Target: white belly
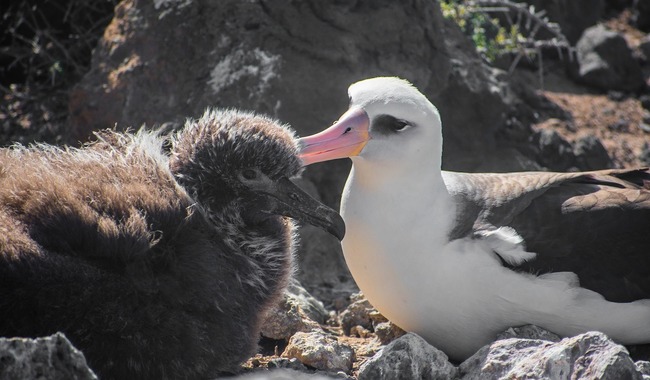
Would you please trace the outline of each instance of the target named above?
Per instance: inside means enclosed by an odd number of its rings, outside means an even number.
[[[383,201],[373,204],[370,198],[357,199],[360,194],[347,187],[342,204],[342,214],[347,224],[347,233],[343,243],[345,259],[355,280],[368,299],[382,314],[405,330],[417,333],[455,359],[462,360],[493,340],[497,334],[512,326],[534,324],[564,336],[573,335],[591,330],[598,330],[623,343],[650,342],[650,300],[624,304],[608,302],[595,293],[575,286],[570,275],[561,275],[537,277],[518,273],[504,267],[484,241],[472,239],[446,241],[446,229],[439,220],[452,217],[439,207],[407,210],[396,201]]]

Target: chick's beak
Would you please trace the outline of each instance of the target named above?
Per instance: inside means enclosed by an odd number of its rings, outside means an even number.
[[[342,241],[345,234],[345,224],[341,216],[334,210],[316,200],[306,193],[287,178],[284,177],[277,181],[270,181],[265,186],[252,190],[256,195],[255,206],[259,212],[269,214],[282,215],[322,228]]]
[[[370,123],[368,115],[363,109],[354,107],[349,110],[333,125],[327,129],[319,133],[299,139],[299,145],[300,149],[299,156],[302,161],[304,166],[319,162],[354,156],[359,154],[369,139],[369,125]]]

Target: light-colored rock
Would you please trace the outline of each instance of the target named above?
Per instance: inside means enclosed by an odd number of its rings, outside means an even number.
[[[31,379],[66,380],[70,379],[83,380],[97,380],[96,376],[87,365],[84,355],[72,345],[62,333],[58,333],[51,336],[33,339],[25,338],[0,338],[0,380]]]
[[[650,361],[638,361],[634,363],[636,368],[642,375],[644,380],[650,380]]]
[[[319,324],[311,318],[316,318],[323,323],[327,312],[321,303],[310,295],[297,281],[293,280],[281,299],[268,311],[262,324],[261,335],[268,338],[279,340],[288,339],[299,331],[306,332],[314,330],[320,330]]]
[[[361,293],[357,293],[350,296],[352,303],[339,315],[339,320],[345,334],[349,335],[352,327],[359,326],[372,331],[373,326],[370,314],[377,311]]]
[[[498,335],[496,340],[508,339],[513,338],[528,339],[541,340],[555,342],[559,342],[562,338],[559,336],[540,327],[533,325],[523,325],[525,326],[513,327],[508,329],[502,333]]]
[[[330,377],[330,376],[318,373],[307,373],[299,371],[287,369],[276,369],[278,370],[260,371],[231,378],[231,380],[333,380],[340,379],[340,377]]]
[[[306,365],[324,371],[329,371],[350,373],[355,356],[354,350],[350,346],[338,342],[337,339],[323,332],[314,331],[307,333],[303,332],[299,332],[292,336],[287,346],[281,356],[287,358],[296,358]]]
[[[388,321],[389,322],[380,322],[375,325],[375,334],[382,344],[387,344],[400,337],[406,334],[406,332],[392,322]]]
[[[628,379],[641,380],[642,376],[624,347],[615,343],[602,333],[596,332],[590,332],[566,339],[554,343],[546,340],[513,338],[500,340],[482,348],[474,355],[461,364],[460,368],[463,380],[504,379],[577,379]]]
[[[319,323],[324,323],[328,317],[328,312],[321,301],[312,296],[296,279],[292,279],[286,291],[289,298],[295,302],[309,318]]]
[[[408,379],[425,379],[429,380],[438,379],[444,380],[456,378],[457,368],[450,363],[447,356],[441,351],[430,345],[421,337],[412,333],[408,333],[386,346],[373,357],[361,366],[358,377],[359,380]]]

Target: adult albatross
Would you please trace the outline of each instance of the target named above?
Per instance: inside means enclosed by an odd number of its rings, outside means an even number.
[[[403,328],[417,333],[455,359],[464,359],[510,326],[534,324],[566,337],[595,329],[624,344],[650,343],[650,174],[647,169],[613,170],[576,173],[529,172],[500,174],[490,173],[465,173],[441,171],[442,136],[440,116],[435,106],[411,84],[398,78],[380,77],[358,82],[349,87],[350,108],[335,124],[323,132],[301,139],[301,157],[305,165],[349,156],[354,162],[342,195],[341,210],[348,232],[343,244],[345,259],[358,285],[373,305],[388,318]]]

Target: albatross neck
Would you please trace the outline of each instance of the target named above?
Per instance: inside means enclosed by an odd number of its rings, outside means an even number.
[[[404,234],[404,239],[424,233],[429,244],[446,245],[447,237],[453,226],[456,206],[445,185],[440,168],[440,158],[423,159],[414,165],[403,165],[398,168],[387,169],[385,165],[379,165],[357,156],[353,161],[353,165],[343,195],[341,211],[346,223],[350,225],[349,234],[354,234],[355,222],[365,218],[364,225],[373,225],[379,238],[385,233]]]

